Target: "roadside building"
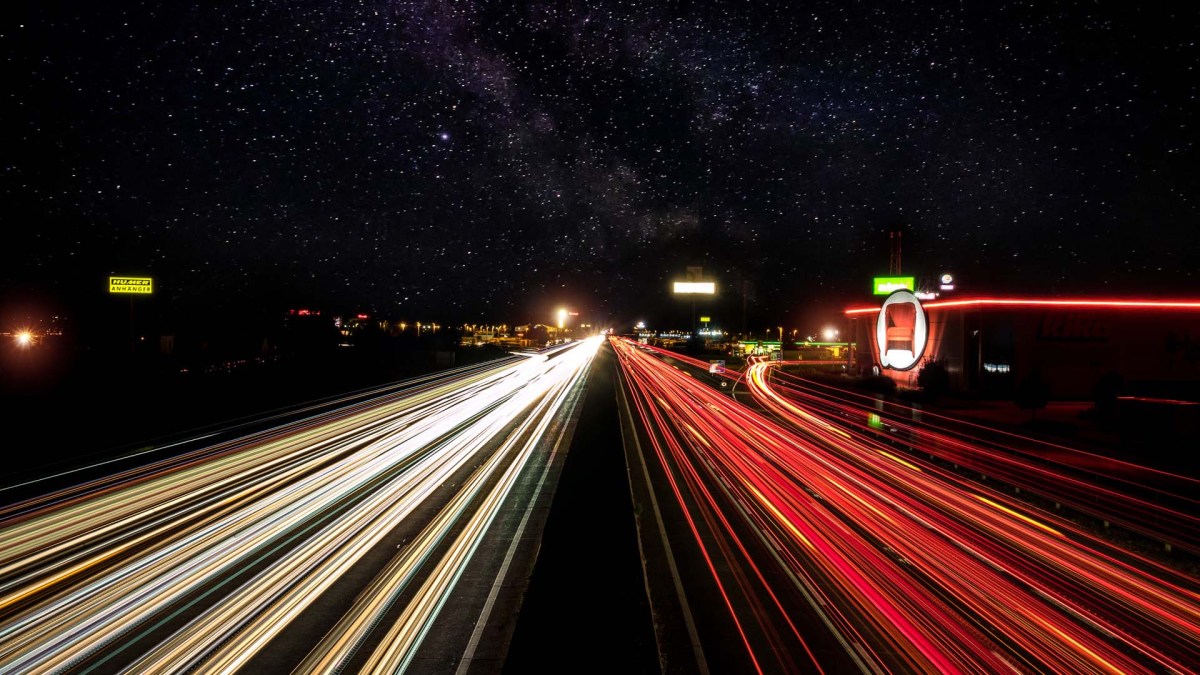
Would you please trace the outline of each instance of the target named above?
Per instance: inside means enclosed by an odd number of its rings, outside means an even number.
[[[1019,384],[1035,377],[1045,383],[1053,400],[1090,400],[1106,382],[1119,381],[1124,395],[1165,399],[1200,400],[1200,301],[986,298],[919,301],[910,291],[895,291],[879,306],[850,308],[845,311],[857,348],[851,356],[852,367],[857,373],[885,375],[902,387],[915,387],[921,367],[936,360],[948,370],[951,391],[984,398],[1010,398]]]

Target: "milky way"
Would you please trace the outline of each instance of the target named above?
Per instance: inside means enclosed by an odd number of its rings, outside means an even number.
[[[953,269],[966,289],[1038,293],[1199,292],[1196,197],[1198,10],[1140,10],[1111,3],[745,2],[247,2],[31,3],[3,27],[5,154],[0,182],[7,246],[0,282],[84,302],[106,274],[153,274],[166,301],[181,307],[316,305],[455,319],[522,320],[563,301],[621,320],[675,306],[667,283],[696,264],[721,285],[720,310],[741,312],[743,289],[754,317],[794,313],[807,296],[838,303],[864,297],[872,275],[888,272],[888,230],[904,231],[903,271],[926,276]]]

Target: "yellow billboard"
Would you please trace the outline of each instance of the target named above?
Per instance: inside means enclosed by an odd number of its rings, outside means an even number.
[[[109,276],[109,292],[121,294],[152,294],[152,279],[141,277],[127,277]]]

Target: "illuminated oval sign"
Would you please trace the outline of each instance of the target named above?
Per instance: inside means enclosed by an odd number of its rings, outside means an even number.
[[[877,338],[879,362],[883,368],[901,371],[909,370],[917,364],[922,356],[928,340],[928,327],[926,314],[917,297],[910,290],[898,290],[891,293],[882,304],[877,320]]]

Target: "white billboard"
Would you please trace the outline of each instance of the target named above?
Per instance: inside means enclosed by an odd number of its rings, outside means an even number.
[[[674,292],[678,294],[715,294],[715,282],[674,282]]]
[[[898,290],[891,293],[881,307],[877,318],[876,333],[880,365],[885,368],[901,371],[909,370],[917,364],[924,352],[928,339],[928,326],[926,314],[916,295],[907,290]]]

